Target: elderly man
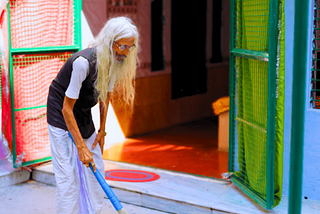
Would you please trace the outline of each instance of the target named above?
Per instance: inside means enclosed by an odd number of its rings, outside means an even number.
[[[56,191],[56,195],[57,213],[79,213],[79,190],[80,188],[76,172],[76,158],[73,153],[76,148],[77,150],[79,158],[86,167],[83,166],[89,197],[96,213],[100,212],[103,202],[103,191],[88,167],[90,162],[92,163],[94,170],[104,171],[102,156],[104,144],[105,130],[107,113],[110,96],[116,92],[126,105],[133,106],[134,92],[133,80],[135,76],[137,56],[138,32],[136,27],[129,18],[123,17],[117,17],[109,20],[95,39],[88,48],[72,55],[66,62],[50,86],[47,104],[47,118],[52,157],[52,162],[57,186]],[[96,134],[91,114],[91,108],[96,105],[99,100],[100,110],[100,126]],[[70,132],[76,144],[75,148],[67,132]],[[114,90],[114,85],[118,86]]]

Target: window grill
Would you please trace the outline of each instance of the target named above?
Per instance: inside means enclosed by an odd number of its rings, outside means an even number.
[[[314,34],[313,41],[313,54],[312,61],[311,80],[311,100],[310,98],[312,108],[316,109],[320,109],[320,0],[315,0],[314,3],[314,21],[313,36]]]

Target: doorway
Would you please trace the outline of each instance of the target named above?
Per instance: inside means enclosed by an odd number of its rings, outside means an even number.
[[[170,34],[171,38],[171,53],[171,62],[171,75],[156,76],[152,78],[140,79],[137,89],[137,94],[145,101],[150,99],[150,93],[145,93],[147,86],[151,85],[158,89],[151,94],[162,98],[156,100],[152,99],[154,103],[140,104],[137,109],[140,113],[138,121],[134,121],[136,125],[155,123],[168,124],[169,127],[139,135],[128,137],[120,144],[104,151],[104,158],[115,161],[120,161],[135,164],[214,178],[221,178],[221,174],[228,171],[228,151],[218,151],[218,118],[214,115],[210,104],[219,98],[228,95],[228,88],[229,68],[226,62],[214,67],[208,67],[206,63],[217,63],[222,61],[220,39],[213,36],[207,35],[210,30],[219,35],[221,26],[221,2],[210,4],[211,11],[220,13],[214,17],[208,14],[212,14],[207,7],[208,1],[188,4],[170,0],[171,22]],[[211,52],[215,62],[210,62],[210,52],[212,46],[219,50]],[[182,117],[187,117],[182,124],[171,126]],[[175,121],[173,124],[169,117],[173,117]],[[215,40],[211,44],[206,40]],[[158,93],[160,87],[164,92]],[[212,29],[207,28],[212,23]],[[204,108],[206,113],[201,113]],[[207,112],[211,109],[211,115]],[[149,92],[153,90],[151,86]],[[189,108],[194,108],[190,112]],[[217,21],[216,17],[220,17]],[[188,118],[196,118],[195,120]]]
[[[171,67],[172,85],[171,83],[172,91],[172,99],[177,99],[182,97],[205,93],[207,90],[207,79],[206,56],[206,35],[207,25],[206,27],[207,19],[207,1],[200,1],[191,4],[189,3],[178,1],[171,1]]]

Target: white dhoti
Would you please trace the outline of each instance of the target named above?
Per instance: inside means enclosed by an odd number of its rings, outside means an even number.
[[[74,157],[74,151],[76,148],[68,134],[65,130],[48,125],[49,135],[51,146],[51,152],[53,168],[56,182],[56,209],[58,214],[76,214],[80,213],[79,206],[79,199],[80,189],[79,178],[77,178],[77,157]],[[99,214],[103,205],[104,193],[100,185],[93,174],[90,169],[82,165],[83,170],[89,197],[91,201],[94,210],[96,214]],[[96,132],[92,136],[84,140],[93,154],[93,159],[97,169],[104,176],[104,166],[100,146],[96,146],[93,150],[92,146],[96,137]]]

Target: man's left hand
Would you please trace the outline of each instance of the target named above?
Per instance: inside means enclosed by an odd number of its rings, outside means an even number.
[[[105,139],[105,135],[104,135],[100,132],[98,132],[92,147],[93,150],[96,146],[98,142],[99,143],[101,150],[102,155],[103,153],[103,151]]]

